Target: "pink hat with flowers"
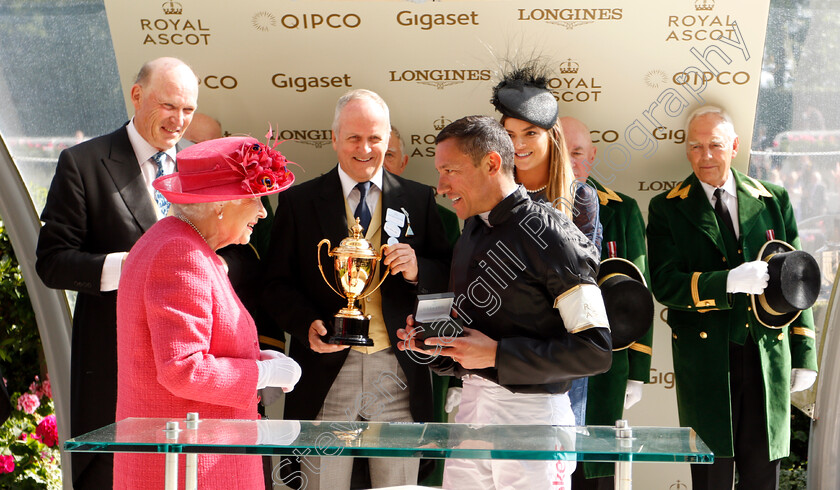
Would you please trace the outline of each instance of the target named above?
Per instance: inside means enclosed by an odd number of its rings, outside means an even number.
[[[291,186],[294,181],[294,175],[286,167],[289,162],[280,152],[271,147],[266,145],[251,137],[227,137],[202,142],[189,147],[177,154],[177,163],[178,171],[154,180],[153,185],[170,203],[191,203],[224,201],[262,196],[280,192]]]

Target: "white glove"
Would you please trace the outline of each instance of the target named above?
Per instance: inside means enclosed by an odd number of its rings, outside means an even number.
[[[728,293],[738,293],[761,294],[767,286],[769,279],[769,275],[767,271],[768,266],[766,262],[759,260],[744,263],[729,271],[726,284],[726,289]]]
[[[641,381],[628,379],[626,389],[624,405],[624,409],[629,409],[634,405],[641,400],[642,394],[643,382]]]
[[[260,359],[261,361],[272,359],[285,357],[284,353],[274,350],[260,350]]]
[[[295,385],[299,380],[301,376],[301,369],[297,362],[281,353],[275,351],[277,356],[268,359],[256,361],[259,370],[258,374],[257,389],[262,389],[268,386],[281,387],[286,392],[292,391]],[[264,352],[270,351],[261,351],[261,359]]]
[[[301,429],[299,420],[259,420],[257,423],[257,436],[256,445],[288,445],[297,439]]]
[[[802,368],[793,368],[791,371],[791,393],[792,393],[809,389],[814,383],[817,377],[817,372],[813,370]]]
[[[458,387],[450,387],[447,392],[444,409],[446,413],[451,413],[460,405],[462,396],[462,388]]]

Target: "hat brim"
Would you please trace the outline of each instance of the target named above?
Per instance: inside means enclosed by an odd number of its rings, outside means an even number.
[[[233,183],[225,185],[215,186],[205,191],[187,192],[182,191],[178,172],[173,173],[159,178],[154,181],[153,186],[171,203],[181,204],[226,201],[259,197],[279,193],[289,188],[294,182],[295,178],[293,173],[287,170],[282,182],[278,181],[273,189],[263,192],[256,193],[247,191],[242,187],[241,183]]]
[[[766,327],[774,329],[781,329],[793,322],[801,314],[801,310],[785,313],[772,313],[770,307],[767,303],[764,292],[760,295],[750,295],[751,301],[751,306],[755,317],[760,323]],[[757,259],[767,261],[769,257],[777,253],[788,252],[797,250],[792,245],[780,240],[770,240],[763,245],[759,251]]]
[[[610,325],[611,334],[614,352],[628,348],[648,332],[652,324],[654,313],[654,305],[652,295],[648,288],[643,274],[635,264],[626,259],[617,257],[603,260],[599,268],[598,285],[602,287],[618,277],[626,279],[612,287],[613,291],[609,291],[607,287],[601,289]]]

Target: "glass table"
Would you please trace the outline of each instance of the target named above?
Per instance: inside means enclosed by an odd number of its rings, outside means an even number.
[[[177,490],[179,454],[186,456],[186,490],[196,489],[196,457],[203,453],[241,455],[332,456],[548,460],[616,462],[616,489],[631,489],[631,462],[648,462],[712,463],[714,455],[691,428],[628,427],[625,421],[618,421],[616,427],[600,426],[572,427],[540,425],[485,425],[430,423],[327,422],[285,420],[198,420],[198,414],[189,414],[186,420],[130,418],[66,441],[63,448],[71,452],[99,452],[166,453],[166,490]]]

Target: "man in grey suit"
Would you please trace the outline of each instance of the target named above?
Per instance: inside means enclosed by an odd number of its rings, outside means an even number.
[[[129,93],[136,113],[125,126],[113,132],[69,148],[61,153],[41,219],[43,223],[37,247],[36,271],[48,287],[78,291],[73,321],[71,357],[71,436],[77,436],[114,422],[116,407],[116,296],[122,263],[136,240],[167,212],[168,204],[161,196],[156,196],[151,184],[156,177],[174,170],[176,146],[190,122],[197,105],[198,81],[192,70],[182,61],[172,58],[161,58],[145,63]],[[73,454],[73,481],[75,490],[111,488],[113,477],[112,456],[107,454],[89,455]]]

